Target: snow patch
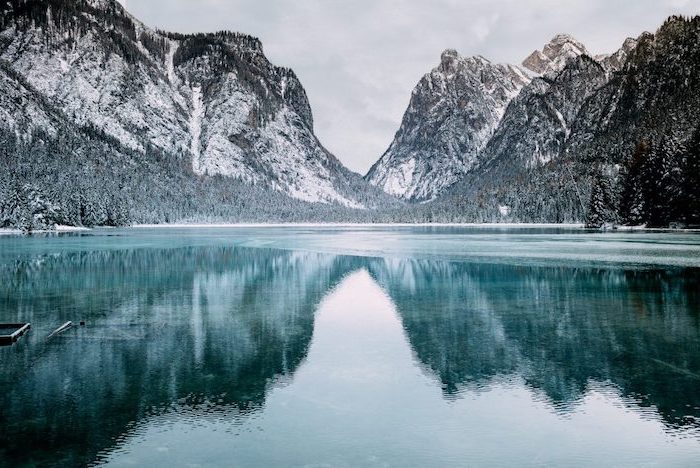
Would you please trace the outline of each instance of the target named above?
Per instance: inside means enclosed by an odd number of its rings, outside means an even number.
[[[396,196],[407,196],[413,183],[414,174],[416,166],[416,162],[415,158],[411,158],[397,167],[393,168],[388,171],[386,179],[383,186],[385,191],[390,194]]]
[[[555,113],[563,129],[564,129],[566,138],[568,139],[570,135],[570,128],[569,128],[567,123],[562,114],[558,109],[555,109]]]
[[[192,167],[195,174],[202,174],[201,169],[201,141],[202,123],[205,112],[202,90],[201,86],[196,86],[192,88],[192,111],[189,125],[191,140]]]
[[[31,232],[36,234],[51,233],[64,233],[85,232],[92,230],[89,228],[72,226],[60,225],[56,225],[54,230],[36,230]],[[21,230],[17,229],[4,228],[0,228],[0,235],[22,235],[24,234]]]
[[[172,84],[175,84],[177,77],[175,71],[174,61],[174,57],[179,47],[179,43],[175,41],[170,41],[170,47],[168,53],[166,57],[166,64],[168,75],[169,82]]]

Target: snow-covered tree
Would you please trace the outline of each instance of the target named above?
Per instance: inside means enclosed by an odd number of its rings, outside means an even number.
[[[0,225],[6,227],[14,227],[26,232],[31,232],[37,230],[46,230],[53,229],[58,222],[60,208],[46,197],[42,190],[30,183],[23,184],[18,181],[14,181],[1,202],[0,213]]]
[[[645,223],[645,206],[641,180],[642,169],[646,159],[649,155],[650,150],[650,146],[647,141],[643,141],[637,145],[637,147],[625,165],[621,177],[621,195],[619,213],[622,223],[626,225],[641,225]]]
[[[693,136],[687,147],[687,152],[684,183],[684,194],[683,203],[685,214],[685,222],[691,226],[700,226],[700,126],[695,131]]]
[[[614,192],[612,182],[608,176],[601,171],[599,171],[594,179],[591,192],[591,198],[586,220],[587,227],[592,228],[599,228],[608,224],[616,224],[618,221],[616,198]]]

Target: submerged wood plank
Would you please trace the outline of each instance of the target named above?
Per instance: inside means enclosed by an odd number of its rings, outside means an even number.
[[[70,329],[73,325],[72,321],[68,321],[58,328],[48,336],[49,339]]]
[[[14,343],[31,329],[31,323],[22,323],[20,324],[0,324],[0,330],[14,331],[12,333],[0,335],[0,345],[5,346],[10,345]]]

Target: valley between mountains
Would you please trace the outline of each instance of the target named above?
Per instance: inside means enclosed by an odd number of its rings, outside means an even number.
[[[0,3],[0,228],[49,229],[56,225],[85,226],[118,226],[139,223],[212,222],[584,222],[593,227],[622,224],[655,227],[700,225],[700,18],[669,17],[654,33],[645,32],[628,39],[609,55],[593,55],[577,39],[562,33],[517,64],[496,64],[481,56],[462,56],[456,50],[435,51],[440,63],[418,82],[394,141],[364,177],[350,171],[316,138],[312,111],[304,89],[293,70],[269,63],[257,38],[234,32],[187,35],[150,29],[113,0],[12,0]]]

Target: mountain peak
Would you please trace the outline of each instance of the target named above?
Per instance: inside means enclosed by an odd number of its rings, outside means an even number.
[[[642,36],[639,38],[627,38],[620,49],[613,53],[600,55],[595,57],[598,62],[609,72],[616,72],[622,70],[626,63],[630,55],[638,45],[639,41]]]
[[[390,194],[406,200],[425,201],[434,199],[478,164],[478,155],[492,135],[510,102],[529,81],[529,77],[517,67],[495,64],[480,55],[465,57],[452,48],[442,52],[440,65],[424,76],[413,91],[411,101],[394,140],[387,151],[366,175],[366,180]]]
[[[589,52],[583,44],[570,35],[566,34],[558,34],[553,37],[551,41],[545,45],[541,51],[535,51],[523,61],[522,65],[526,68],[538,74],[544,75],[561,71],[570,60],[584,54],[589,55]]]
[[[453,74],[459,72],[459,70],[468,70],[472,72],[497,66],[488,59],[481,55],[478,55],[466,57],[461,55],[454,49],[447,49],[442,52],[440,66],[436,69],[443,73],[448,74]]]
[[[97,9],[102,9],[116,6],[117,5],[122,6],[115,0],[86,0],[86,3],[90,6]]]
[[[447,49],[442,52],[441,57],[441,61],[440,68],[443,72],[448,73],[453,73],[456,69],[457,63],[460,59],[459,53],[454,49]]]
[[[548,46],[558,46],[556,45],[562,46],[566,44],[571,44],[581,49],[585,50],[585,46],[579,41],[572,36],[568,34],[564,33],[560,33],[555,35],[549,43]]]
[[[446,49],[442,52],[441,57],[442,62],[443,61],[448,60],[453,60],[459,58],[460,56],[457,50],[453,49]]]

